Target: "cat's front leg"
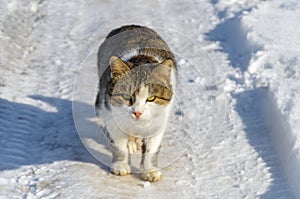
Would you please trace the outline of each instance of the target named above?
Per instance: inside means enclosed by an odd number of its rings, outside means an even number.
[[[112,154],[113,156],[111,168],[111,172],[117,175],[121,175],[122,176],[130,174],[130,166],[128,163],[128,150],[127,148],[128,138],[121,138],[113,140],[115,141],[112,144]]]
[[[162,176],[162,174],[158,167],[158,156],[160,148],[161,142],[163,136],[163,132],[151,137],[143,139],[142,152],[142,159],[141,164],[142,176],[143,180],[147,181],[151,181],[151,182],[160,180]]]

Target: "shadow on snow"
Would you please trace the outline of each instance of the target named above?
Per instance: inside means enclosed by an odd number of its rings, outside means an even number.
[[[41,102],[52,106],[55,111],[49,112],[31,105],[12,102],[4,99],[0,99],[0,170],[14,169],[24,165],[48,164],[57,161],[66,160],[88,162],[96,164],[104,170],[109,170],[108,168],[91,156],[82,143],[77,133],[74,123],[72,113],[72,101],[56,98],[40,96],[31,96],[31,98]],[[81,107],[91,108],[90,105],[84,104],[80,104]]]
[[[272,181],[270,186],[268,190],[261,197],[262,199],[283,198],[291,198],[291,196],[286,194],[289,192],[286,179],[280,166],[280,161],[273,145],[270,133],[271,133],[266,125],[265,120],[268,118],[263,118],[263,112],[265,108],[263,105],[263,103],[267,97],[268,89],[264,87],[262,88],[257,88],[243,92],[234,96],[236,98],[237,102],[235,109],[241,117],[242,121],[245,126],[245,131],[250,145],[254,147],[257,152],[266,164],[267,167],[272,176]]]

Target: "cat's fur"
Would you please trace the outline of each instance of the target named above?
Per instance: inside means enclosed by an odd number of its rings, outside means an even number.
[[[142,158],[141,163],[142,179],[150,181],[158,181],[161,177],[161,173],[158,168],[157,161],[162,138],[167,125],[167,121],[174,96],[176,84],[176,65],[174,56],[170,51],[168,46],[156,32],[149,28],[135,25],[129,25],[111,31],[101,45],[98,52],[98,70],[100,79],[96,105],[104,121],[104,126],[107,136],[111,142],[113,158],[111,168],[112,173],[119,175],[126,175],[130,173],[129,158],[129,153],[135,153],[138,149],[142,149]]]

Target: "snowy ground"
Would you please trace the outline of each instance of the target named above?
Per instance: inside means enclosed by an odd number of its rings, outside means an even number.
[[[300,4],[298,0],[251,1],[243,0],[159,1],[126,1],[92,0],[84,1],[2,0],[0,4],[0,183],[0,198],[203,198],[300,198],[300,101],[300,62],[299,58],[300,48]],[[110,30],[125,24],[140,24],[155,28],[166,40],[176,53],[181,77],[176,104],[170,123],[170,127],[164,139],[161,161],[164,165],[162,182],[148,184],[140,180],[138,174],[122,177],[111,175],[107,166],[96,159],[110,159],[94,151],[92,156],[83,145],[77,133],[89,129],[100,131],[88,118],[78,118],[82,110],[93,110],[93,93],[96,85],[93,84],[96,68],[93,50],[103,39]],[[80,95],[84,88],[88,94]],[[72,101],[74,106],[81,109],[72,110]],[[73,89],[77,77],[77,85]],[[94,115],[82,115],[87,117]]]

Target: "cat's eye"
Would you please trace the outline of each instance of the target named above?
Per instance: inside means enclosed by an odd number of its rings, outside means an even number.
[[[147,98],[147,102],[153,102],[156,98],[156,96],[152,96]]]
[[[133,100],[131,96],[129,95],[123,94],[123,98],[127,101],[128,101],[128,105],[131,106],[133,104]]]
[[[129,95],[123,94],[122,97],[126,100],[130,100],[131,98],[131,96]]]

